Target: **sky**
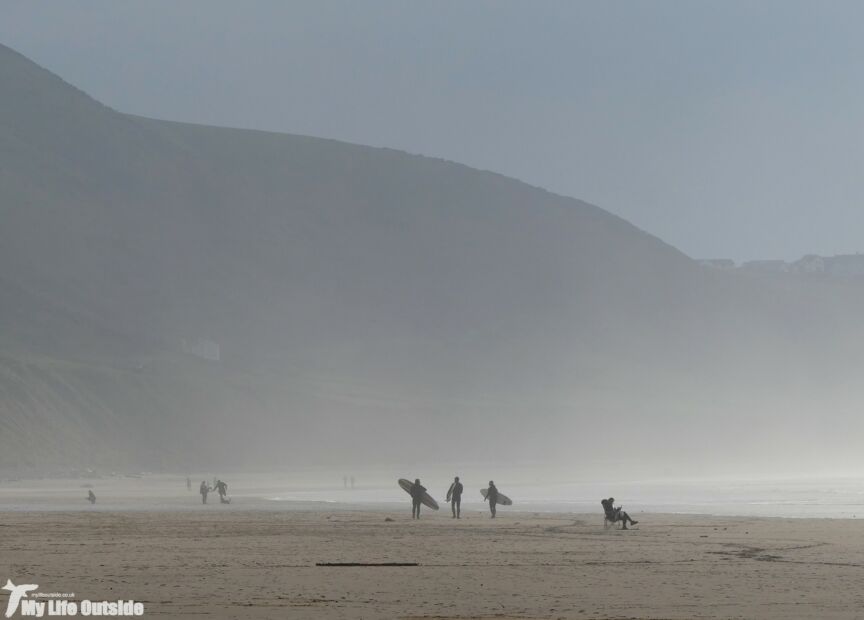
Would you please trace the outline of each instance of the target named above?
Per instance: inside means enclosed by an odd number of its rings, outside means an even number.
[[[0,7],[0,40],[117,110],[157,118],[320,136],[439,157],[506,174],[559,193],[592,202],[630,221],[695,258],[794,259],[809,253],[830,255],[864,250],[864,37],[860,37],[864,3],[843,1],[663,2],[364,1],[102,0],[4,0]]]

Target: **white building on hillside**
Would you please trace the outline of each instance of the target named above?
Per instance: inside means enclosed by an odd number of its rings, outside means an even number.
[[[816,255],[806,255],[791,265],[791,272],[809,274],[820,273],[824,273],[826,269],[825,260],[823,257]]]
[[[701,259],[696,261],[702,266],[713,269],[724,270],[731,270],[736,268],[736,264],[734,260],[730,259]]]
[[[864,255],[860,254],[852,254],[848,255],[838,255],[825,259],[825,271],[831,275],[842,276],[857,276],[864,275]]]
[[[812,274],[821,273],[843,277],[864,275],[864,254],[851,254],[847,255],[838,255],[830,257],[823,257],[816,255],[807,255],[791,265],[791,270],[796,273]]]
[[[755,273],[775,274],[788,272],[790,267],[789,264],[782,260],[752,260],[742,264],[741,269],[748,272]]]

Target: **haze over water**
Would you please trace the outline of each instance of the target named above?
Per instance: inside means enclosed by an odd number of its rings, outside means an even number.
[[[508,512],[554,512],[595,515],[602,522],[600,498],[613,496],[633,514],[659,513],[802,518],[864,518],[864,478],[849,478],[685,480],[646,480],[579,482],[558,480],[553,482],[495,479],[498,487],[515,501],[513,506],[499,509]],[[398,515],[410,509],[410,498],[397,486],[395,475],[390,480],[380,471],[358,473],[355,488],[344,488],[339,472],[317,472],[286,476],[263,474],[219,475],[229,483],[230,505],[219,505],[217,496],[212,494],[207,509],[215,511],[258,510],[313,510],[341,512],[347,510],[381,510]],[[183,476],[145,474],[140,477],[114,477],[82,479],[7,480],[0,483],[0,509],[17,511],[56,510],[196,510],[202,508],[197,488],[202,476],[192,477],[192,490],[187,492]],[[487,511],[478,491],[487,480],[473,476],[463,479],[466,487],[462,508],[466,511]],[[440,516],[450,515],[444,500],[449,480],[443,477],[424,477],[423,482],[441,505]],[[83,498],[90,487],[97,493],[98,503],[92,507]]]

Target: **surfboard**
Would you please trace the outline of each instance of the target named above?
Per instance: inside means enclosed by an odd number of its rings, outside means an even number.
[[[503,505],[508,506],[513,504],[512,500],[508,497],[499,491],[498,494],[498,498],[496,504],[499,505]],[[488,492],[488,487],[480,490],[481,494],[485,500],[487,496]]]
[[[422,504],[434,510],[439,510],[439,506],[435,499],[431,497],[428,492],[425,492],[421,500]],[[398,483],[401,488],[410,494],[413,483],[406,479],[399,479]]]

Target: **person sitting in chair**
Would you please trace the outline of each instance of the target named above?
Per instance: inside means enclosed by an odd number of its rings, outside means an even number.
[[[622,529],[628,529],[627,526],[628,520],[631,525],[635,525],[639,522],[634,520],[620,507],[614,507],[614,498],[610,497],[601,501],[607,520],[612,523],[620,521],[624,523]]]

